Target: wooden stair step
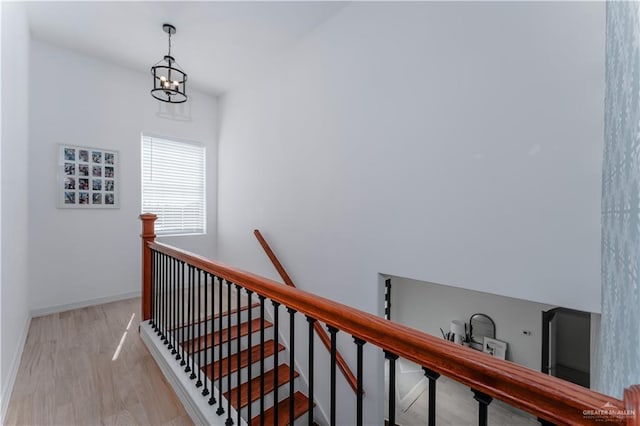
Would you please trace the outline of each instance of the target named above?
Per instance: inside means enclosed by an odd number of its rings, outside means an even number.
[[[205,336],[200,337],[181,343],[187,353],[191,352],[192,340],[193,342],[195,352],[211,347],[212,343],[215,346],[221,343],[225,343],[229,340],[228,335],[228,328],[222,329],[222,341],[220,338],[220,332],[209,333]],[[249,322],[244,322],[238,328],[237,324],[231,327],[231,340],[248,335],[248,329]],[[259,318],[251,320],[251,327],[253,333],[260,329],[261,319]],[[264,320],[265,329],[273,326],[268,320]]]
[[[181,323],[174,326],[169,326],[169,331],[192,325],[197,325],[201,323],[206,323],[212,319],[212,315],[210,314],[203,319],[197,319],[193,322],[189,320],[185,323]],[[221,313],[215,313],[213,316],[214,320],[216,320],[221,316],[233,315],[238,313],[237,307],[231,309],[231,311],[225,311]],[[244,311],[250,308],[257,308],[261,305],[258,301],[250,306],[249,305],[241,306],[240,311]]]
[[[288,397],[278,404],[278,418],[276,424],[274,417],[274,406],[265,411],[263,416],[264,422],[264,426],[285,426],[289,424],[289,404],[290,398]],[[308,412],[308,398],[302,392],[298,391],[294,393],[294,420]],[[250,424],[252,426],[261,426],[261,418],[259,414],[258,416],[252,418]]]
[[[248,366],[249,356],[248,357],[250,351],[252,363],[258,362],[260,359],[261,345],[257,344],[250,349],[243,350],[240,354],[240,368],[244,368]],[[219,366],[220,360],[219,360],[202,367],[202,369],[211,381],[219,378]],[[264,342],[264,357],[267,358],[275,353],[275,343],[273,339]],[[234,373],[238,371],[238,357],[236,353],[231,356],[231,372]],[[222,377],[225,377],[228,373],[228,358],[224,358],[222,361]],[[286,348],[282,344],[278,344],[278,352],[282,351]]]
[[[248,382],[243,383],[242,385],[224,393],[224,397],[228,400],[230,400],[235,409],[238,409],[237,404],[238,403],[237,398],[238,390],[241,394],[240,407],[242,408],[246,406],[251,402],[258,400],[260,397],[260,377],[257,377],[251,380],[252,393],[250,398],[248,394]],[[267,394],[273,391],[275,387],[275,369],[268,371],[264,373],[264,392]],[[278,382],[277,386],[281,386],[289,382],[289,366],[286,364],[282,364],[277,367],[278,373]],[[299,372],[295,371],[293,379],[299,376]]]

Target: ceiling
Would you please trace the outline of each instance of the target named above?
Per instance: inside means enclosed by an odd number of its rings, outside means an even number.
[[[191,86],[211,94],[220,94],[240,84],[274,57],[345,7],[346,2],[240,2],[236,1],[204,2],[27,2],[26,7],[32,35],[36,39],[125,66],[145,73],[167,53],[167,36],[162,29],[162,23],[172,23],[178,30],[172,38],[172,52],[178,63],[188,73]]]

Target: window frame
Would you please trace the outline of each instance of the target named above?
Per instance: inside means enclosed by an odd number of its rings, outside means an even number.
[[[182,138],[169,137],[148,132],[141,132],[140,137],[140,151],[141,155],[140,160],[140,207],[141,213],[152,213],[157,215],[159,220],[161,216],[160,212],[154,211],[145,211],[144,195],[145,191],[145,139],[156,140],[160,140],[178,144],[189,145],[202,149],[202,230],[198,229],[191,232],[184,229],[180,229],[163,231],[159,225],[160,220],[156,221],[155,232],[158,237],[202,236],[207,234],[207,160],[207,148],[205,144],[201,142]]]

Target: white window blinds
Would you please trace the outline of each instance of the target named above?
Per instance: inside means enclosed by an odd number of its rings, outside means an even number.
[[[206,233],[205,172],[205,148],[199,144],[182,142],[142,135],[142,213],[155,213],[158,217],[155,225],[156,235],[197,234]]]

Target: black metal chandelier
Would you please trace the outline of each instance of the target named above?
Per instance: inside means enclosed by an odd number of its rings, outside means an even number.
[[[163,24],[163,29],[168,35],[168,52],[163,59],[151,67],[151,73],[153,77],[153,88],[150,93],[154,98],[167,103],[183,103],[187,101],[186,87],[187,75],[178,65],[175,60],[171,55],[171,36],[176,33],[176,29],[173,25],[167,24]]]

